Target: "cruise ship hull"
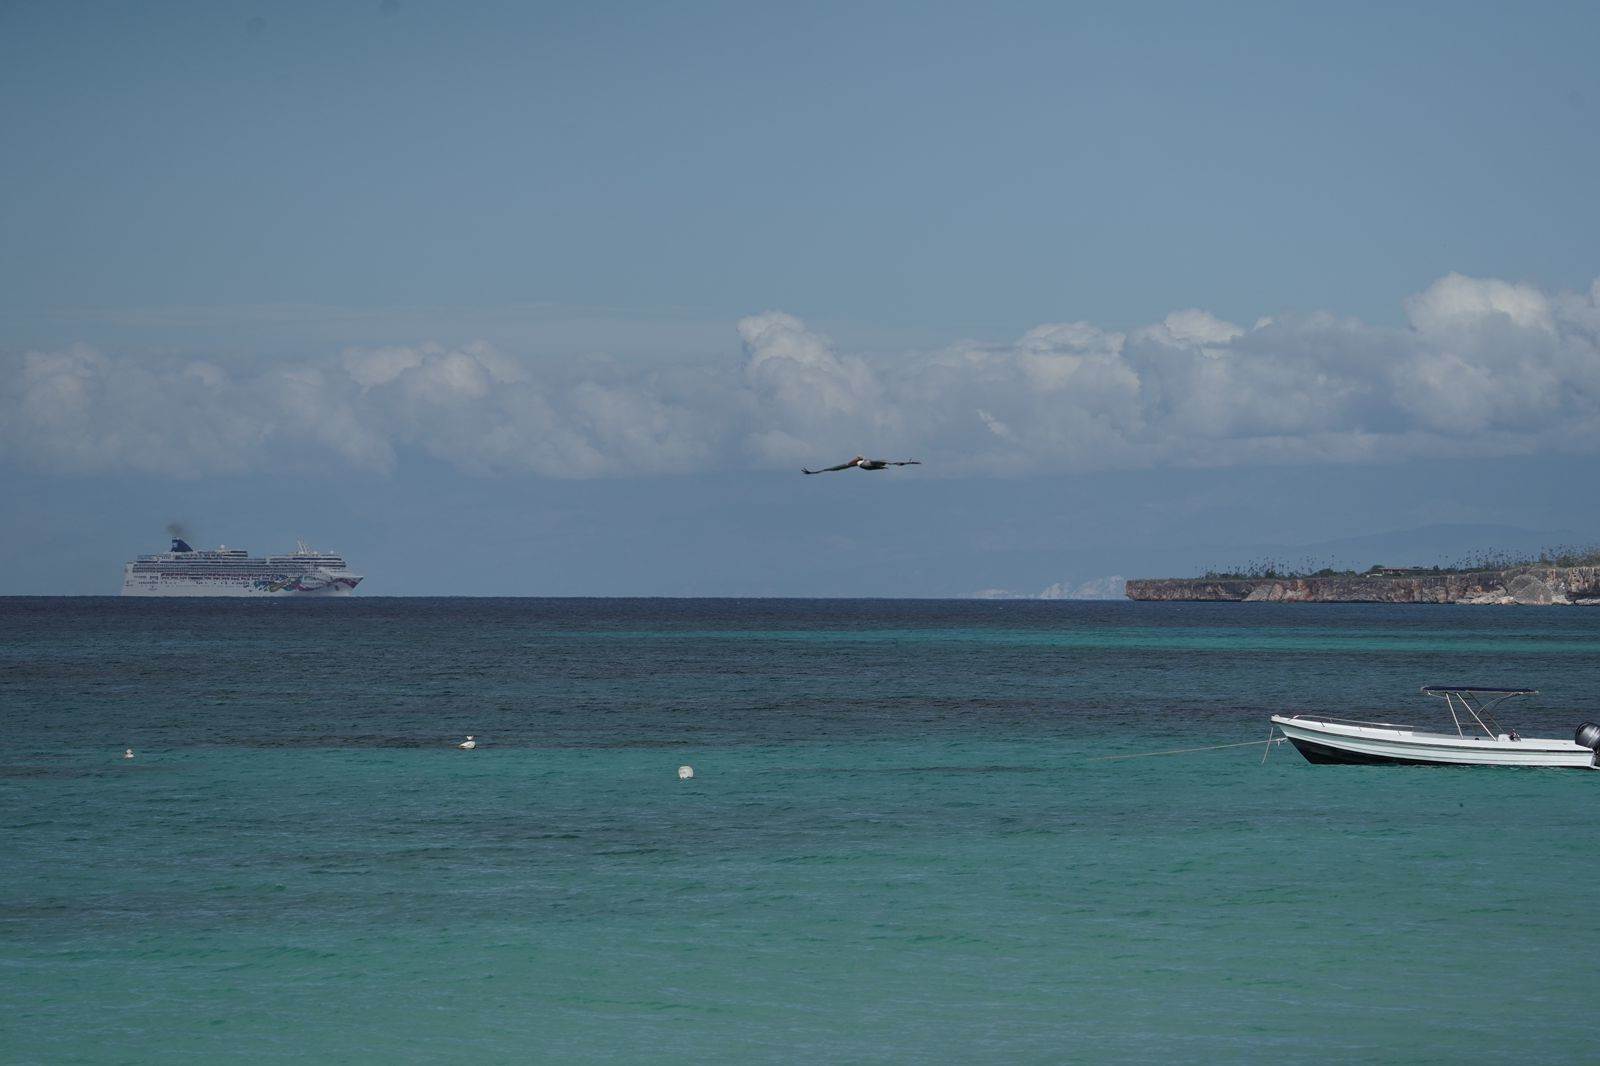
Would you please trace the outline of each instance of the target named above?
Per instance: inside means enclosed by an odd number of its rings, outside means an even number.
[[[125,596],[160,597],[326,597],[351,595],[361,578],[339,580],[321,587],[309,588],[283,587],[264,587],[218,582],[203,582],[184,579],[169,581],[137,581],[125,579],[121,594]]]

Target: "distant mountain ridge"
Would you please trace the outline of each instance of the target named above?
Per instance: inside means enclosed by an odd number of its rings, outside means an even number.
[[[1500,605],[1600,605],[1600,566],[1557,567],[1536,565],[1497,570],[1431,573],[1413,572],[1321,576],[1170,579],[1135,579],[1126,583],[1126,596],[1131,600],[1160,601],[1414,603]]]
[[[1365,571],[1375,565],[1395,568],[1444,566],[1496,554],[1536,557],[1540,549],[1584,542],[1584,535],[1568,531],[1537,530],[1503,524],[1437,523],[1424,526],[1303,543],[1268,543],[1230,547],[1192,545],[1182,549],[1136,550],[1112,546],[1086,546],[1070,550],[1070,568],[1080,574],[1100,572],[1104,577],[1049,580],[1049,571],[1062,572],[1061,552],[1004,553],[1010,575],[996,575],[1010,587],[988,587],[970,595],[987,599],[1122,599],[1125,593],[1123,574],[1140,570],[1183,574],[1203,571],[1238,572],[1270,560],[1281,568],[1311,571],[1324,569]],[[1029,582],[1030,573],[1041,575]]]

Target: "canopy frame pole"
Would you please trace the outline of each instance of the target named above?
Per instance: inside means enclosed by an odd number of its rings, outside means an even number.
[[[1458,736],[1465,737],[1463,718],[1469,719],[1491,739],[1498,739],[1502,731],[1494,712],[1500,704],[1512,698],[1538,694],[1536,689],[1448,688],[1440,686],[1425,686],[1422,692],[1444,699],[1451,714]]]
[[[1491,739],[1497,736],[1498,730],[1487,723],[1493,723],[1494,719],[1490,716],[1487,708],[1481,701],[1475,709],[1463,695],[1462,700],[1479,726]]]
[[[1485,701],[1481,695],[1478,699],[1478,714],[1473,716],[1478,718],[1478,725],[1482,725],[1484,731],[1491,736],[1501,736],[1501,727],[1499,727],[1499,720],[1494,717],[1494,708],[1507,701],[1511,696],[1502,696],[1498,699],[1489,699]]]

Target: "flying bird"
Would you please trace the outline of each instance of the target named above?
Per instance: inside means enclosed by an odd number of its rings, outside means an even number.
[[[908,460],[902,461],[878,459],[867,459],[859,455],[845,463],[817,470],[802,468],[802,472],[807,475],[846,470],[852,468],[875,471],[884,469],[890,466],[921,465],[921,460]]]

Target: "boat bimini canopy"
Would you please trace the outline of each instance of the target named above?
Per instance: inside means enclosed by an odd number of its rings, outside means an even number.
[[[1492,713],[1502,702],[1519,696],[1536,695],[1538,690],[1522,688],[1495,688],[1471,686],[1427,685],[1422,687],[1422,693],[1444,699],[1450,711],[1459,736],[1464,736],[1463,719],[1473,722],[1491,738],[1496,738],[1503,732]]]

